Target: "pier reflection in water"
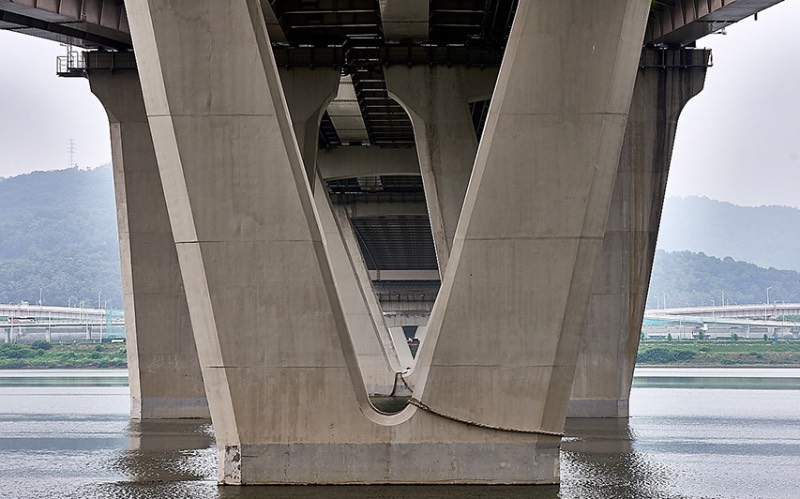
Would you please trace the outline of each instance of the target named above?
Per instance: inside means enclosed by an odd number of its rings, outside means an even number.
[[[170,421],[138,423],[127,420],[127,388],[103,384],[90,388],[83,378],[77,386],[16,382],[0,386],[0,498],[17,499],[174,499],[331,499],[343,497],[357,499],[493,499],[714,498],[796,498],[800,480],[800,424],[800,390],[732,388],[698,388],[695,380],[689,388],[634,387],[631,421],[570,420],[562,449],[562,483],[560,487],[500,486],[453,486],[219,487],[215,482],[216,454],[209,422]]]

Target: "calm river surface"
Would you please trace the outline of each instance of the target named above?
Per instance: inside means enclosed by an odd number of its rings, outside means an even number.
[[[0,498],[17,499],[116,499],[252,499],[263,498],[288,499],[413,499],[664,498],[800,498],[800,369],[639,369],[632,395],[630,420],[620,425],[572,422],[562,448],[562,483],[560,487],[395,486],[327,487],[218,487],[215,481],[215,453],[210,425],[182,423],[133,424],[128,421],[128,391],[125,371],[0,371]]]

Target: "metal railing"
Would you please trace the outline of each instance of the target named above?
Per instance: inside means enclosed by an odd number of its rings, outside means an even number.
[[[72,51],[66,55],[57,57],[57,75],[64,77],[85,77],[91,71],[98,71],[113,72],[123,70],[136,70],[137,66],[133,52],[86,51],[84,52]]]
[[[57,57],[57,67],[56,72],[58,76],[65,77],[84,77],[86,73],[86,60],[84,56],[84,53],[75,51],[76,52],[71,52],[66,55]]]

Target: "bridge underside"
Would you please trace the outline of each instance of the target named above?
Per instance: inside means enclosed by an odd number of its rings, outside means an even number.
[[[134,418],[212,417],[219,451],[219,478],[222,483],[557,483],[558,447],[566,416],[625,417],[674,133],[681,108],[701,89],[710,53],[690,48],[696,38],[773,5],[776,0],[616,0],[599,5],[573,0],[292,1],[130,0],[60,1],[0,0],[0,28],[104,50],[65,60],[63,75],[87,77],[110,117],[114,156]],[[390,415],[374,408],[369,395],[403,395],[410,404]],[[404,337],[415,332],[422,342],[413,360]]]

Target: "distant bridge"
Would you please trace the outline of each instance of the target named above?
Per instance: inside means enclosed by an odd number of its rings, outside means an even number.
[[[109,338],[121,339],[125,337],[124,317],[122,311],[109,309],[79,308],[33,305],[23,304],[0,304],[0,328],[5,333],[4,338],[5,343],[15,342],[24,337],[32,335],[43,335],[47,341],[52,341],[52,335],[76,334],[85,335],[85,339],[90,340]]]
[[[696,317],[727,318],[760,317],[800,316],[800,303],[794,303],[775,302],[771,303],[739,305],[689,307],[650,310],[645,311],[645,316],[648,318],[655,316],[673,316]]]
[[[689,307],[646,311],[642,331],[648,337],[653,338],[671,336],[678,339],[698,337],[701,331],[709,338],[727,338],[736,335],[743,338],[760,337],[763,333],[773,338],[798,338],[800,334],[800,322],[786,320],[787,316],[800,316],[800,304],[773,303],[757,305],[740,305],[713,307]]]

